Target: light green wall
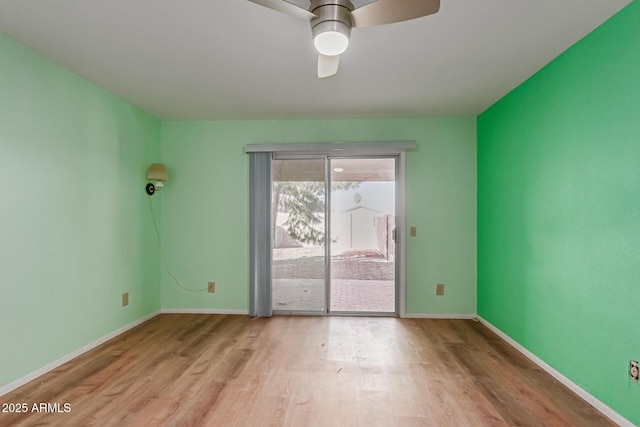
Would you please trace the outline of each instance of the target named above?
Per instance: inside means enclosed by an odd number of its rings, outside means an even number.
[[[476,314],[476,118],[418,119],[274,121],[171,122],[162,123],[162,159],[167,165],[171,180],[162,191],[162,228],[163,244],[170,269],[184,287],[196,289],[205,287],[208,281],[217,281],[216,294],[190,293],[178,288],[164,271],[162,282],[162,307],[172,309],[217,309],[248,310],[249,249],[248,218],[248,156],[243,150],[245,144],[254,143],[415,140],[419,148],[407,153],[407,225],[418,227],[418,237],[407,240],[407,313],[426,314]],[[446,283],[446,296],[435,297],[435,283]]]
[[[0,387],[36,370],[129,323],[159,309],[159,254],[150,222],[147,196],[144,192],[145,172],[150,162],[159,160],[159,122],[0,34]],[[121,308],[122,292],[130,292],[130,306]]]
[[[636,1],[478,118],[478,160],[476,164],[476,119],[468,118],[284,121],[160,122],[0,35],[0,201],[0,387],[160,308],[247,310],[248,302],[248,158],[241,148],[248,143],[415,140],[419,147],[407,154],[407,225],[418,227],[418,237],[407,240],[407,312],[411,314],[473,314],[476,310],[476,168],[478,164],[478,313],[632,422],[640,424],[639,387],[626,379],[627,360],[640,358],[640,342],[635,338],[637,304],[640,300],[638,242],[640,238],[640,119],[640,5]],[[161,218],[161,229],[167,264],[185,287],[203,288],[210,279],[219,283],[215,295],[178,290],[161,266],[147,198],[142,191],[147,164],[159,160],[161,150],[172,180],[152,201]],[[433,295],[436,282],[448,285],[444,298]],[[130,292],[130,306],[120,307],[121,292]]]
[[[634,423],[640,424],[640,386],[628,380],[627,369],[630,359],[640,360],[640,340],[637,335],[640,297],[640,2],[635,1],[479,117],[478,124],[478,313],[574,382]]]

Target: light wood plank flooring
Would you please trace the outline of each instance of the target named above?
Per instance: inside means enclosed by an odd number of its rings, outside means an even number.
[[[158,316],[20,388],[0,397],[2,403],[37,403],[68,403],[71,412],[55,413],[0,414],[0,426],[60,425],[65,426],[439,426],[607,426],[615,425],[480,324],[465,320],[326,317],[277,317],[262,319],[228,315],[182,315],[167,314]]]

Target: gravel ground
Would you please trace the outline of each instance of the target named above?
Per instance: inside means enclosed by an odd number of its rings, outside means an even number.
[[[331,270],[332,279],[373,280],[380,280],[385,281],[394,279],[394,263],[386,259],[378,252],[374,250],[361,250],[359,251],[347,251],[332,257]],[[324,256],[322,248],[288,248],[286,249],[274,249],[273,258],[273,279],[324,279]]]

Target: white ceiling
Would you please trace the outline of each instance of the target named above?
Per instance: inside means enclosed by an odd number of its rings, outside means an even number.
[[[442,0],[439,14],[397,24],[353,30],[349,50],[342,56],[339,75],[319,81],[316,76],[316,59],[308,23],[243,0],[0,0],[0,31],[42,53],[47,57],[161,119],[174,120],[255,119],[478,115],[632,0]]]

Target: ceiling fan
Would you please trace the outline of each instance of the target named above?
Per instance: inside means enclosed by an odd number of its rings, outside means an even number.
[[[405,21],[437,13],[440,7],[440,0],[377,0],[356,9],[350,0],[311,0],[308,9],[301,6],[309,1],[297,0],[248,0],[268,8],[310,21],[314,45],[318,53],[318,78],[326,78],[337,74],[340,56],[347,49],[352,28],[373,26]]]

